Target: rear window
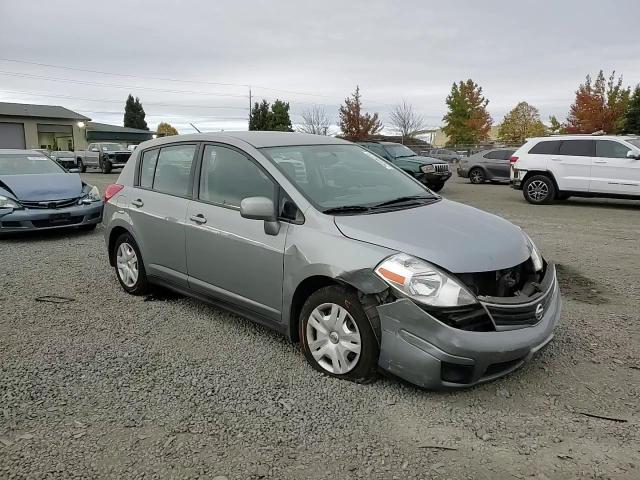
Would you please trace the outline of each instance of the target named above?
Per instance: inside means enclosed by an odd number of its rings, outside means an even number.
[[[593,140],[566,140],[561,143],[558,153],[559,155],[572,156],[595,156],[595,145]]]
[[[542,141],[538,143],[531,148],[528,153],[531,154],[557,154],[561,143],[558,139],[553,141]]]

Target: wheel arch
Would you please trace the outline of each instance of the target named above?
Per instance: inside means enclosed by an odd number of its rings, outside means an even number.
[[[552,181],[556,190],[556,194],[561,192],[556,179],[552,172],[545,170],[531,170],[526,172],[526,176],[522,179],[521,183],[524,187],[524,183],[531,177],[537,175],[541,175],[549,177]]]
[[[109,262],[111,266],[115,266],[115,261],[114,248],[116,240],[123,234],[128,234],[132,236],[137,243],[135,237],[132,232],[128,229],[122,226],[118,225],[113,228],[109,233],[108,244],[108,252]]]

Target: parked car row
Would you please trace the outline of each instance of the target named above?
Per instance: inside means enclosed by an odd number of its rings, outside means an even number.
[[[89,144],[85,150],[75,152],[76,167],[82,172],[86,172],[87,167],[92,167],[99,168],[102,172],[106,174],[110,173],[113,168],[123,168],[132,153],[130,149],[118,143],[109,142]]]

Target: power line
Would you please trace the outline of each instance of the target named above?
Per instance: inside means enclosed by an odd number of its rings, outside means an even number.
[[[122,104],[123,100],[99,99],[77,97],[65,95],[47,94],[42,94],[24,91],[8,90],[0,90],[0,92],[20,94],[24,95],[51,98],[56,98],[104,103],[115,103]],[[145,105],[150,105],[172,107],[201,108],[222,109],[233,109],[246,111],[248,107],[228,106],[216,106],[204,105],[182,104],[172,104],[143,101]]]
[[[196,115],[191,116],[170,114],[154,114],[145,112],[145,116],[150,117],[161,117],[165,118],[169,117],[174,118],[205,118],[225,120],[242,120],[246,121],[246,117],[234,117],[218,116]],[[80,113],[95,114],[122,115],[124,114],[124,110],[122,111],[103,111],[85,110],[79,109],[75,111]]]

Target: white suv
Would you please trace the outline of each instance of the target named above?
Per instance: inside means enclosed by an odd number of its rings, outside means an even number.
[[[563,136],[534,138],[530,139],[514,153],[511,159],[511,184],[513,188],[523,190],[524,199],[534,204],[545,204],[557,199],[563,200],[571,196],[629,198],[640,198],[640,137],[626,136],[602,136],[569,135]]]

